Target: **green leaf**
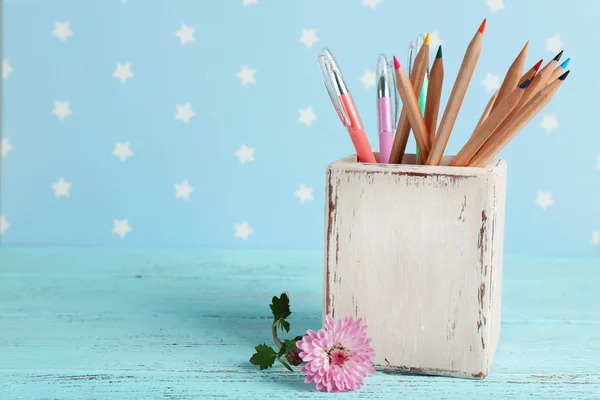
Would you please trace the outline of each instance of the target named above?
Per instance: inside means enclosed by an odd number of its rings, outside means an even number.
[[[290,371],[293,372],[293,370],[289,364],[285,361],[281,359],[277,359]]]
[[[291,313],[289,305],[289,299],[286,293],[282,293],[279,298],[275,296],[272,299],[272,303],[270,307],[274,317],[274,322],[287,318]],[[289,323],[286,329],[289,330]]]
[[[278,358],[285,354],[287,354],[287,347],[285,343],[283,343],[281,348],[280,349],[278,354],[277,355]]]
[[[277,321],[277,326],[282,330],[286,330],[284,331],[289,332],[290,327],[290,323],[287,321],[283,319],[281,319]]]
[[[291,340],[295,343],[298,341],[302,340],[304,336],[305,336],[307,335],[303,335],[301,336],[297,336]]]
[[[277,357],[277,353],[269,346],[265,344],[262,344],[255,347],[256,353],[252,355],[249,361],[254,365],[259,366],[260,370],[263,370],[272,367]]]
[[[285,339],[284,342],[284,346],[286,349],[286,353],[289,353],[295,350],[297,350],[296,341],[294,340]]]

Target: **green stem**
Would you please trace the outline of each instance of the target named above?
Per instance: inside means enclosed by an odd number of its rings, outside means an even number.
[[[283,345],[279,339],[277,333],[277,321],[272,324],[272,333],[273,339],[278,349],[281,349]]]

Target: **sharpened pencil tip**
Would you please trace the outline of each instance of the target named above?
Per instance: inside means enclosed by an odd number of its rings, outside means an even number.
[[[537,72],[542,64],[543,63],[543,59],[541,59],[534,65],[533,69]]]
[[[560,59],[562,55],[564,50],[561,50],[553,59],[553,60],[558,62]]]
[[[567,71],[558,78],[559,80],[563,80],[564,81],[566,79],[570,72],[570,70]]]
[[[442,58],[442,48],[441,44],[438,48],[436,55],[436,58]]]
[[[430,33],[427,33],[424,40],[424,45],[425,45],[429,46],[430,44]]]
[[[531,79],[528,79],[522,83],[522,84],[518,87],[522,89],[526,89],[530,83],[531,81]]]
[[[560,66],[561,68],[566,69],[570,61],[570,58],[567,58]]]
[[[395,69],[400,69],[401,66],[397,58],[395,57],[397,56],[393,56],[394,66]]]
[[[485,31],[487,18],[485,18],[481,24],[478,30],[479,33],[483,34],[484,32]]]

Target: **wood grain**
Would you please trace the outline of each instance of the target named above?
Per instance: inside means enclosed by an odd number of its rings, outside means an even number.
[[[285,290],[291,297],[293,335],[321,326],[323,252],[218,251],[181,249],[153,250],[4,247],[0,249],[0,399],[5,400],[205,399],[332,399],[331,394],[317,393],[312,385],[304,384],[302,373],[287,373],[283,367],[260,372],[247,362],[255,345],[270,342],[270,298]],[[600,271],[597,257],[588,259],[540,259],[509,256],[505,259],[502,313],[502,334],[491,374],[483,382],[379,372],[366,380],[362,390],[341,396],[350,399],[501,399],[505,400],[544,399],[595,399],[600,388],[600,316],[596,308],[600,301]]]
[[[376,364],[382,368],[436,375],[476,378],[487,377],[494,356],[499,334],[506,169],[504,161],[500,160],[492,167],[484,169],[437,167],[421,168],[409,165],[363,166],[350,157],[330,164],[327,176],[327,223],[324,313],[339,317],[351,316],[364,318],[369,324],[368,332],[373,340]]]

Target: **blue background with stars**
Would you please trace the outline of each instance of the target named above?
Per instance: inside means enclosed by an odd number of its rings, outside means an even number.
[[[527,39],[531,40],[528,68],[539,59],[550,60],[557,52],[546,39],[559,35],[573,72],[544,113],[555,116],[559,126],[548,134],[540,125],[544,116],[538,116],[501,154],[509,164],[506,253],[589,255],[597,251],[592,244],[593,231],[600,231],[600,189],[597,76],[594,66],[600,61],[587,38],[597,37],[600,6],[588,2],[585,7],[565,7],[563,1],[469,0],[457,1],[429,0],[425,13],[419,3],[387,0],[369,5],[360,0],[246,1],[212,1],[70,0],[42,1],[8,0],[3,3],[3,123],[4,149],[0,212],[8,226],[0,238],[3,244],[48,244],[59,245],[241,247],[264,249],[323,248],[325,168],[329,162],[352,153],[353,147],[330,104],[319,75],[315,59],[323,45],[332,49],[341,65],[373,145],[377,146],[375,92],[364,69],[374,71],[379,53],[406,59],[408,42],[421,32],[434,31],[443,44],[446,78],[442,100],[444,105],[467,45],[483,18],[488,18],[483,51],[446,152],[454,154],[467,139],[492,92],[482,84],[488,73],[501,78]],[[68,197],[56,197],[52,185],[62,177],[71,184]],[[61,120],[52,112],[56,101],[67,102],[72,113]],[[112,231],[115,219],[126,220],[131,229],[123,239]],[[123,161],[113,154],[117,142],[128,143],[132,154]],[[550,192],[554,203],[544,210],[535,203],[539,191]],[[234,235],[236,225],[247,221],[253,231],[246,241]],[[176,196],[175,185],[187,181],[194,190],[187,199]],[[301,185],[314,188],[312,201],[293,196]],[[133,76],[123,81],[114,75],[118,64],[128,65]],[[243,144],[255,150],[243,164],[235,154]],[[255,71],[244,86],[237,75],[244,66]],[[193,116],[176,119],[178,107],[189,103]],[[304,30],[314,29],[319,42],[300,41]],[[178,37],[182,24],[193,29],[191,41]],[[316,119],[298,118],[310,106]],[[64,24],[53,35],[56,22]]]

